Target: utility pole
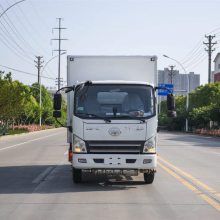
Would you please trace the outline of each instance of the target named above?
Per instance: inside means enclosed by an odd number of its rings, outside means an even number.
[[[216,44],[218,43],[216,42],[212,42],[213,38],[215,38],[215,35],[205,35],[206,39],[207,37],[208,42],[204,42],[202,43],[208,47],[204,49],[208,52],[208,83],[211,83],[211,62],[212,60],[211,58],[212,52],[216,49],[212,47]]]
[[[59,81],[60,83],[60,87],[64,86],[63,85],[63,78],[61,76]],[[58,79],[57,77],[55,81],[56,85],[58,85]]]
[[[64,40],[68,40],[66,39],[62,39],[61,36],[61,30],[63,29],[67,29],[62,27],[61,26],[61,22],[62,18],[57,18],[59,22],[59,27],[57,28],[52,28],[54,29],[58,29],[59,33],[59,37],[51,40],[58,40],[58,49],[52,51],[58,51],[59,58],[58,59],[58,79],[57,77],[58,83],[58,89],[60,89],[61,82],[60,71],[61,55],[61,51],[65,51],[67,50],[62,50],[61,47],[61,41]]]
[[[44,62],[40,60],[44,57],[40,56],[35,56],[37,60],[33,61],[38,65],[34,65],[37,67],[38,71],[38,84],[40,84],[40,70],[42,66],[41,64]]]
[[[40,56],[35,56],[37,60],[33,61],[38,65],[34,65],[37,67],[38,71],[38,77],[39,91],[40,95],[39,93],[39,104],[40,108],[39,112],[40,110],[39,117],[39,124],[41,128],[42,120],[42,115],[41,111],[42,103],[42,98],[41,83],[41,69],[42,65],[41,64],[45,61],[40,60],[44,57]]]
[[[170,83],[173,84],[173,78],[175,75],[174,67],[176,67],[172,65],[168,66],[170,67],[170,71],[168,68],[169,74],[168,74],[170,77]]]

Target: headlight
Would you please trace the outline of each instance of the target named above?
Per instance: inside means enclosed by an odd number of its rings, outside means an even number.
[[[152,137],[145,142],[143,150],[143,153],[156,153],[156,136],[154,136]]]
[[[73,136],[73,153],[87,153],[86,145],[84,141],[79,138],[75,136]]]

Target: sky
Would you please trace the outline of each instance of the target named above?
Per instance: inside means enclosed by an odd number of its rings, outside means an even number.
[[[66,55],[158,55],[158,69],[163,69],[173,64],[182,73],[184,72],[179,65],[173,61],[163,57],[163,53],[181,62],[188,72],[194,72],[200,75],[201,84],[207,83],[208,77],[208,58],[207,53],[204,49],[203,41],[207,41],[204,34],[216,34],[213,42],[217,41],[216,48],[212,55],[213,59],[220,50],[220,21],[219,16],[220,0],[26,0],[10,8],[0,19],[0,70],[7,72],[11,71],[13,79],[17,79],[29,85],[37,81],[37,69],[34,62],[36,56],[43,56],[44,64],[42,75],[42,84],[48,87],[55,87],[58,73],[58,63],[57,52],[52,50],[58,49],[58,42],[50,40],[58,37],[58,31],[52,28],[58,27],[58,22],[57,18],[62,18],[62,27],[68,28],[62,30],[62,37],[69,40],[62,41],[61,48],[68,51],[61,56],[61,76],[63,79],[63,85],[66,85]],[[0,0],[0,13],[1,13],[18,0]],[[27,73],[22,73],[3,67],[3,66],[10,67]]]

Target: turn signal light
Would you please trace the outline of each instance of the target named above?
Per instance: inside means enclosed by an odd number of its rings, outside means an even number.
[[[72,162],[73,154],[72,150],[70,149],[69,148],[68,157],[68,161],[71,162]]]

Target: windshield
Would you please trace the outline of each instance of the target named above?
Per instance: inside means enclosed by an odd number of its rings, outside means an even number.
[[[77,87],[75,91],[75,103],[74,114],[79,117],[86,118],[144,118],[153,116],[155,113],[153,89],[151,86],[141,85],[127,85],[93,84],[83,86],[83,85]]]

